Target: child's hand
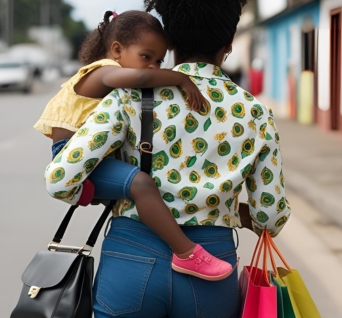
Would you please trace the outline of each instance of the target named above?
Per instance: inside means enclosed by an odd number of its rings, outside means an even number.
[[[184,79],[181,85],[181,87],[184,91],[188,97],[187,101],[189,105],[190,109],[197,112],[197,111],[205,109],[206,105],[206,101],[205,99],[199,90],[195,83],[193,83],[189,76],[185,75],[184,74]]]

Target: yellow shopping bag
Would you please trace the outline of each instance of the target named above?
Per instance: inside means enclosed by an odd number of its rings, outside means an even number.
[[[296,318],[321,318],[320,314],[307,289],[298,271],[294,269],[291,269],[291,272],[283,268],[277,267],[278,273],[276,280],[281,286],[286,286],[290,297],[293,309],[295,313]]]

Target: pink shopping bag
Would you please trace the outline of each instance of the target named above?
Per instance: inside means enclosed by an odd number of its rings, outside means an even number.
[[[267,267],[267,252],[268,248],[267,244],[265,231],[264,230],[258,241],[250,266],[244,266],[244,267],[239,280],[239,284],[241,300],[241,307],[240,318],[277,318],[277,291],[276,287],[271,285],[269,281]],[[263,264],[262,269],[258,269],[258,265],[262,249],[263,249]],[[254,264],[254,260],[257,253],[255,267]]]

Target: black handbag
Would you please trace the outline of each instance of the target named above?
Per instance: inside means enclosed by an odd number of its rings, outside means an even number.
[[[91,318],[93,310],[92,291],[94,272],[94,259],[90,255],[91,251],[95,244],[99,234],[103,226],[115,203],[114,199],[106,207],[90,235],[85,245],[81,247],[65,246],[60,244],[69,223],[74,212],[78,206],[72,206],[67,213],[59,227],[52,241],[48,246],[48,250],[38,252],[35,256],[22,275],[23,288],[17,305],[9,318]],[[152,153],[153,123],[153,89],[142,89],[142,123],[140,147],[141,159],[141,170],[149,174],[151,170]]]

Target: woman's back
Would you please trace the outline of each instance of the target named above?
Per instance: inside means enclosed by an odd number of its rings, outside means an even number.
[[[161,195],[180,225],[215,225],[232,227],[241,226],[238,211],[238,196],[242,189],[242,183],[246,180],[250,206],[255,231],[267,227],[274,236],[287,221],[290,211],[286,201],[281,166],[282,161],[278,143],[279,136],[270,111],[247,92],[230,81],[216,65],[203,63],[186,63],[178,66],[174,69],[192,76],[208,102],[207,111],[198,113],[190,111],[180,89],[176,87],[159,88],[155,89],[154,128],[152,174],[160,188]],[[139,117],[140,111],[140,98],[136,98],[137,91],[130,91],[131,98],[122,109],[122,116],[129,128],[128,139],[121,149],[124,159],[139,162],[140,155],[136,149],[140,139],[141,122]],[[126,201],[117,211],[118,215],[130,216],[138,214],[133,204]]]

